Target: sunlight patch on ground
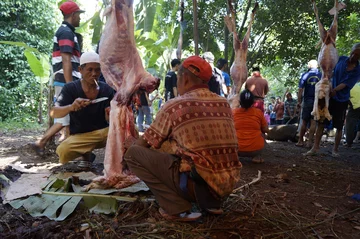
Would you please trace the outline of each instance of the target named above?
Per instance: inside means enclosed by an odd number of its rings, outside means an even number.
[[[31,163],[22,163],[21,161],[17,161],[19,162],[16,162],[8,164],[8,165],[21,172],[26,173],[49,173],[52,168],[57,166],[62,165],[59,163],[53,163],[47,162],[39,164],[38,162],[37,164]]]
[[[19,156],[15,156],[11,157],[0,157],[0,168],[4,168],[8,165],[14,162],[19,159]],[[3,148],[0,149],[1,151]]]

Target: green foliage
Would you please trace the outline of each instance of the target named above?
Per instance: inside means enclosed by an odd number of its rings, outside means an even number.
[[[35,48],[41,53],[45,54],[46,61],[49,61],[51,51],[53,35],[56,28],[55,15],[54,11],[56,2],[55,0],[44,1],[40,0],[30,0],[28,1],[1,1],[0,6],[0,41],[22,42],[27,44],[25,45],[8,45],[0,44],[0,106],[2,110],[0,112],[0,121],[9,120],[32,120],[36,119],[37,111],[41,100],[40,96],[40,86],[36,78],[31,69],[40,76],[42,71],[41,69],[42,63],[38,64],[40,55],[34,56]],[[40,63],[45,61],[42,56]],[[25,57],[29,58],[30,65]]]

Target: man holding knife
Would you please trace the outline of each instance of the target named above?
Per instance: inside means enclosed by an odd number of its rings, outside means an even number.
[[[115,94],[114,90],[104,82],[97,82],[100,75],[100,68],[99,55],[94,52],[87,52],[82,54],[80,61],[80,65],[79,70],[82,76],[81,80],[70,82],[64,86],[55,104],[50,113],[51,117],[58,118],[68,114],[70,115],[70,136],[59,145],[56,151],[59,157],[59,161],[63,164],[81,156],[84,161],[90,161],[92,157],[92,150],[99,148],[105,147],[108,132],[109,110],[110,102]]]

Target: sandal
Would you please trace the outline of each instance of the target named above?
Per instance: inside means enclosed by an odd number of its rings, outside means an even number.
[[[339,158],[340,156],[340,154],[336,152],[333,151],[331,155],[331,156],[335,158]]]
[[[159,212],[163,218],[164,218],[167,220],[174,221],[185,222],[189,222],[198,220],[202,215],[201,213],[188,213],[186,212],[175,215],[171,215],[166,212],[166,211],[161,208],[159,208]]]
[[[205,210],[207,211],[207,212],[214,215],[220,215],[224,212],[222,208],[209,208]]]
[[[260,164],[265,162],[264,161],[262,158],[256,157],[257,158],[253,158],[252,161],[254,163]]]
[[[31,143],[30,146],[36,153],[37,155],[43,157],[45,154],[44,149],[39,147],[36,143]]]
[[[303,153],[303,156],[316,156],[317,154],[317,152],[315,151],[309,150],[311,151],[309,151],[305,153]]]

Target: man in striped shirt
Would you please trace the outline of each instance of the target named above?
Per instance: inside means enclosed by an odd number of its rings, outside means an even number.
[[[59,28],[55,33],[52,57],[52,61],[54,76],[55,98],[60,94],[62,88],[65,84],[81,78],[79,71],[81,51],[79,42],[75,32],[75,27],[78,27],[80,22],[80,14],[84,12],[75,2],[67,1],[60,5],[60,9],[64,17],[64,20]],[[44,156],[44,149],[47,142],[58,132],[64,127],[67,127],[66,133],[68,131],[70,120],[68,114],[67,116],[60,118],[54,120],[54,125],[46,131],[41,139],[32,145],[35,150],[40,156]]]

